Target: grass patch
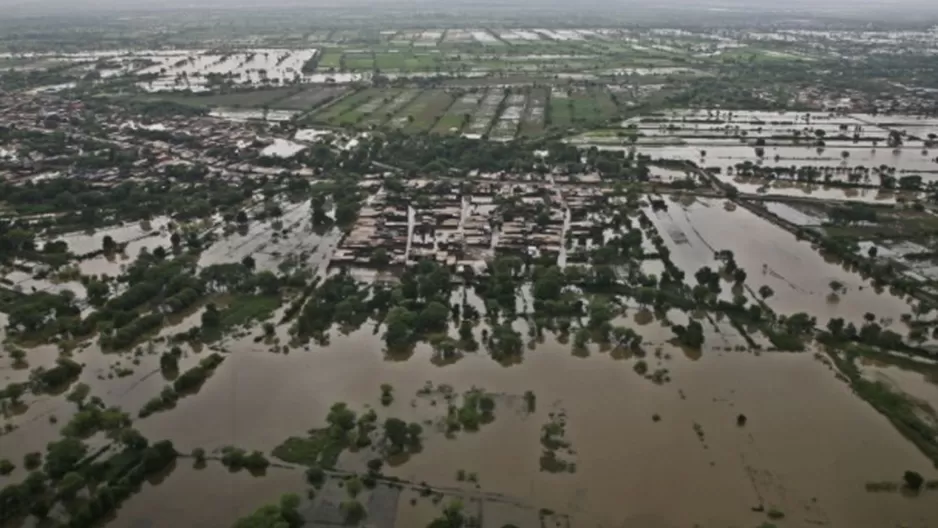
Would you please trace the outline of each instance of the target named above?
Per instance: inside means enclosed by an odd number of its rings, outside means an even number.
[[[418,132],[427,131],[437,123],[443,113],[449,108],[453,101],[453,97],[445,91],[425,91],[417,99],[399,113],[396,119],[401,117],[406,124],[402,127],[408,132]]]
[[[289,437],[272,451],[273,456],[285,462],[290,463],[309,466],[317,466],[327,468],[334,468],[342,451],[348,446],[344,439],[338,439],[331,435],[329,429],[311,431],[309,437]]]
[[[299,91],[296,87],[265,89],[235,92],[224,94],[168,94],[148,95],[142,99],[146,101],[167,101],[188,106],[201,107],[257,108],[263,107],[281,99],[291,96]]]
[[[341,63],[342,55],[342,51],[328,51],[323,54],[319,61],[317,71],[332,68],[338,69]]]
[[[849,351],[846,358],[841,358],[837,353],[828,353],[832,360],[841,372],[847,376],[855,393],[887,418],[899,432],[914,444],[938,466],[938,430],[920,416],[921,410],[916,403],[909,399],[906,395],[894,392],[885,384],[868,380],[863,377],[855,363],[857,352]]]
[[[241,326],[254,321],[260,321],[269,318],[272,314],[280,305],[280,298],[275,296],[252,296],[240,296],[235,298],[221,313],[221,328],[226,329]]]
[[[314,117],[316,121],[325,122],[333,122],[343,114],[360,105],[366,101],[372,98],[380,91],[373,88],[369,88],[358,92],[351,95],[334,105],[330,106],[319,113],[316,113]]]

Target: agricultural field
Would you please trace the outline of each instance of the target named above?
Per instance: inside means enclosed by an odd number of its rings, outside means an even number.
[[[156,76],[154,80],[142,82],[142,87],[149,91],[159,91],[185,89],[196,91],[206,90],[213,84],[224,84],[253,86],[285,84],[302,80],[305,76],[304,65],[318,54],[318,50],[255,49],[248,51],[224,54],[196,53],[149,57],[145,57],[158,63],[138,72],[141,76]]]
[[[551,93],[549,109],[549,121],[552,126],[563,128],[580,125],[589,124],[596,125],[614,118],[618,115],[618,108],[607,91],[589,88],[582,89],[572,88],[554,88]]]
[[[522,117],[519,131],[519,135],[527,137],[535,136],[541,133],[545,129],[546,123],[546,115],[550,91],[543,87],[532,87],[529,92],[526,105]]]
[[[603,119],[606,111],[616,111],[610,94],[602,89],[578,95],[574,106],[565,98],[566,92],[556,97],[563,103],[555,107],[556,101],[546,87],[534,86],[517,88],[510,92],[499,88],[461,88],[439,89],[369,88],[351,95],[314,113],[310,118],[315,122],[337,125],[354,125],[364,127],[387,127],[411,132],[430,131],[439,134],[463,133],[475,138],[487,134],[493,139],[503,141],[519,137],[535,137],[544,133],[553,125],[554,115],[548,123],[549,107],[557,112],[567,112],[556,117],[569,127],[576,123],[585,124]],[[563,116],[571,116],[570,112],[579,112],[580,122]],[[279,101],[273,107],[280,108],[285,104]]]
[[[457,133],[466,126],[484,98],[484,92],[480,91],[468,92],[457,96],[452,104],[432,128],[433,132],[439,134],[446,134]]]
[[[387,122],[391,121],[394,116],[418,96],[419,90],[414,89],[410,90],[405,90],[398,93],[392,97],[385,97],[384,104],[370,112],[369,116],[364,120],[363,124],[370,127],[372,126],[376,127],[381,126]]]
[[[526,107],[526,96],[522,93],[514,93],[507,95],[503,103],[503,110],[493,125],[489,136],[492,140],[499,141],[504,141],[514,139]]]
[[[481,100],[478,107],[471,117],[463,131],[464,136],[478,138],[487,135],[494,121],[499,115],[506,96],[505,91],[495,88],[488,90]]]
[[[394,127],[410,132],[422,132],[427,131],[434,127],[454,101],[454,97],[451,93],[439,90],[424,91],[398,113],[389,124]]]
[[[311,110],[340,97],[348,92],[348,88],[340,86],[322,86],[305,89],[281,99],[275,101],[270,107],[274,108],[288,110]]]
[[[382,94],[381,90],[372,88],[359,91],[349,95],[335,104],[331,105],[312,115],[311,118],[317,121],[326,122],[336,122],[339,118],[348,113],[365,104],[376,107],[381,104],[380,102]],[[370,103],[373,101],[379,101],[375,103]]]
[[[866,528],[938,526],[938,96],[938,33],[924,20],[864,20],[862,5],[841,20],[827,5],[822,17],[761,14],[686,6],[656,27],[646,9],[608,15],[602,6],[492,7],[323,6],[312,13],[296,8],[91,17],[20,17],[23,1],[0,16],[0,441],[0,527],[158,527],[569,528],[613,527]]]
[[[887,203],[915,198],[938,183],[938,154],[934,120],[905,114],[880,117],[867,114],[768,112],[721,110],[675,111],[625,120],[621,128],[592,131],[572,138],[574,143],[612,149],[638,148],[639,152],[655,159],[683,160],[704,169],[724,183],[744,193],[796,196],[801,195]]]

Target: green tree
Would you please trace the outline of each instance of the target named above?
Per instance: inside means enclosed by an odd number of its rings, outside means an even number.
[[[90,393],[90,387],[84,383],[78,383],[69,394],[67,397],[68,401],[76,404],[81,409],[84,405],[84,401]]]
[[[79,440],[75,438],[68,437],[58,441],[48,444],[44,467],[45,472],[51,479],[57,479],[63,476],[74,468],[77,463],[84,458],[87,453],[87,446]]]
[[[26,352],[19,348],[11,345],[9,348],[9,355],[13,361],[13,365],[18,368],[21,368],[27,365],[26,360]]]
[[[380,400],[382,404],[386,406],[391,404],[393,401],[393,387],[388,384],[381,384],[381,396]]]
[[[327,421],[331,426],[343,431],[351,431],[356,425],[356,413],[347,407],[347,404],[340,402],[333,404],[327,417]]]
[[[216,329],[220,327],[221,323],[221,315],[214,303],[208,303],[201,317],[202,326],[209,329]]]
[[[390,257],[386,249],[382,248],[377,248],[372,254],[370,260],[371,264],[375,267],[379,269],[383,269],[387,267],[390,263]]]
[[[363,520],[366,515],[366,511],[363,505],[356,500],[348,500],[350,501],[345,501],[340,504],[340,510],[342,513],[345,520],[346,524],[357,524]]]
[[[386,331],[384,336],[386,344],[390,348],[396,348],[407,345],[410,341],[416,322],[414,314],[405,308],[399,306],[391,309],[386,318]]]
[[[29,452],[24,457],[24,467],[28,470],[32,471],[38,468],[42,465],[42,454],[38,452]]]
[[[390,444],[394,452],[400,452],[408,443],[409,436],[407,423],[397,418],[387,418],[384,424],[384,429],[385,437]]]
[[[419,446],[421,442],[421,436],[423,432],[423,428],[418,422],[413,422],[407,425],[407,442],[412,446]]]
[[[87,485],[84,479],[78,472],[69,472],[62,478],[58,485],[58,496],[64,500],[71,500]]]
[[[4,396],[14,405],[18,405],[22,396],[25,392],[25,385],[17,383],[10,383],[4,390],[2,394]]]
[[[833,318],[828,321],[827,328],[830,333],[835,339],[839,339],[843,337],[846,323],[843,318]]]
[[[911,490],[917,491],[921,489],[924,483],[924,479],[922,475],[917,472],[913,471],[906,471],[903,476],[903,480],[906,487]]]
[[[307,469],[306,474],[306,478],[308,483],[316,487],[320,487],[325,480],[325,473],[321,467],[317,466],[312,466]]]
[[[93,306],[100,307],[105,303],[110,292],[110,288],[106,282],[97,280],[90,280],[86,287],[87,294],[89,303]]]
[[[489,395],[483,395],[479,400],[479,407],[482,412],[486,415],[490,415],[494,412],[495,406],[495,402],[493,398]]]
[[[104,235],[102,242],[102,248],[104,252],[109,254],[114,252],[117,248],[117,245],[113,238],[109,235]]]
[[[358,496],[361,492],[363,488],[363,485],[360,479],[356,476],[351,476],[346,480],[345,484],[346,490],[350,497],[354,498]]]
[[[119,437],[120,443],[129,449],[137,450],[141,450],[148,447],[149,441],[138,430],[128,427],[120,431]]]
[[[420,313],[417,320],[418,327],[423,331],[428,332],[441,332],[446,330],[448,324],[450,312],[446,306],[439,302],[433,301],[428,304]]]

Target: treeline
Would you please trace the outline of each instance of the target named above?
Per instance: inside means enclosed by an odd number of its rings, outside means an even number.
[[[44,293],[4,297],[3,309],[9,314],[8,327],[11,335],[47,340],[57,336],[68,338],[90,336],[98,331],[102,347],[109,349],[123,349],[131,346],[143,336],[161,327],[167,315],[182,313],[193,308],[209,296],[220,294],[277,297],[282,286],[289,284],[302,288],[306,284],[301,276],[283,279],[268,271],[254,272],[252,259],[239,263],[211,265],[197,271],[197,255],[186,253],[169,260],[165,259],[165,252],[154,252],[140,255],[117,281],[131,285],[117,296],[107,299],[108,285],[89,282],[89,298],[98,309],[83,318],[73,295],[66,293],[55,295]]]
[[[13,522],[30,515],[44,520],[58,501],[67,505],[68,520],[65,525],[71,528],[90,528],[117,510],[123,502],[139,489],[145,479],[166,469],[176,458],[177,454],[171,441],[161,441],[152,445],[134,429],[124,429],[117,436],[123,449],[106,459],[98,461],[94,460],[101,452],[88,457],[87,446],[77,439],[69,438],[48,444],[43,471],[32,471],[22,483],[6,485],[0,492],[0,522]],[[85,490],[86,494],[79,500],[76,495]]]
[[[214,353],[198,362],[199,364],[186,371],[176,378],[172,385],[166,386],[162,391],[160,395],[148,401],[138,413],[139,418],[144,418],[156,412],[173,408],[180,397],[196,392],[206,380],[224,360],[224,356]]]

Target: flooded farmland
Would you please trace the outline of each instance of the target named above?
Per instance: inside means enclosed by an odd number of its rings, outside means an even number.
[[[64,437],[82,440],[92,452],[123,457],[137,441],[129,427],[148,440],[147,457],[170,440],[174,462],[151,474],[101,526],[227,526],[288,493],[298,494],[305,524],[408,528],[429,525],[457,501],[483,528],[528,527],[934,527],[935,454],[921,437],[938,426],[934,366],[914,367],[856,335],[874,327],[895,332],[894,352],[926,356],[937,324],[905,288],[874,287],[874,270],[824,252],[761,216],[761,208],[796,225],[850,233],[858,224],[829,222],[851,207],[823,200],[878,202],[882,221],[928,230],[928,211],[909,205],[925,192],[843,185],[849,164],[876,163],[884,154],[908,169],[932,163],[912,147],[844,156],[801,145],[766,144],[776,162],[832,167],[824,184],[740,175],[738,167],[765,164],[764,155],[735,137],[713,138],[705,154],[691,144],[638,143],[632,158],[587,153],[582,171],[471,171],[459,178],[404,177],[399,166],[362,157],[410,147],[380,135],[380,125],[421,99],[420,90],[401,87],[389,95],[372,86],[344,118],[363,121],[369,132],[340,134],[341,141],[319,142],[333,130],[251,123],[258,133],[248,155],[271,165],[231,191],[224,204],[189,224],[168,213],[148,221],[42,237],[44,254],[33,251],[4,270],[4,326],[11,352],[0,358],[4,395],[0,450],[13,466],[0,483],[20,483],[38,466],[29,457]],[[446,94],[435,128],[457,129],[466,137],[513,139],[524,126],[536,94],[495,86],[476,92]],[[180,84],[192,69],[261,66],[246,54],[176,60]],[[45,279],[60,240],[78,272]],[[367,172],[334,177],[307,167],[312,156]],[[908,471],[921,472],[929,487],[917,494],[898,488]],[[875,239],[849,253],[886,258],[888,243]],[[839,342],[827,322],[840,317],[856,334]],[[832,117],[808,130],[836,134],[848,123]],[[367,506],[366,521],[348,521],[352,498]],[[645,138],[685,138],[671,130],[645,127]],[[218,171],[209,181],[220,189],[234,173]],[[237,449],[263,468],[236,465]],[[910,248],[926,268],[929,247]],[[708,175],[679,159],[721,169]],[[576,91],[568,92],[567,112],[577,112]],[[884,127],[868,135],[887,141],[894,136]],[[44,378],[75,369],[53,387]],[[806,126],[771,124],[779,134]],[[78,427],[95,419],[119,425]]]
[[[705,265],[714,266],[714,252],[726,249],[733,251],[737,264],[747,271],[749,284],[754,289],[766,284],[775,292],[767,301],[775,310],[788,314],[804,311],[813,316],[823,325],[831,318],[840,317],[860,325],[866,312],[873,312],[886,326],[897,325],[902,314],[911,312],[911,304],[885,291],[877,291],[868,280],[836,263],[827,260],[807,242],[799,241],[791,234],[742,208],[728,212],[718,200],[698,200],[688,206],[671,202],[666,212],[648,210],[648,215],[662,235],[672,252],[672,257],[685,271],[688,280],[693,280],[694,271]],[[831,281],[844,283],[846,292],[831,298]]]
[[[388,408],[378,407],[379,415],[431,417],[438,410],[416,392],[429,380],[464,390],[474,385],[499,395],[495,421],[475,433],[462,433],[453,441],[438,433],[428,433],[422,452],[387,471],[402,478],[445,486],[466,486],[455,478],[459,469],[475,472],[484,491],[571,515],[571,526],[601,526],[638,523],[644,526],[756,526],[765,515],[751,510],[759,504],[782,511],[793,526],[821,525],[873,527],[897,524],[926,528],[936,519],[928,501],[910,501],[898,495],[866,493],[864,482],[893,478],[902,467],[927,468],[931,464],[819,362],[808,355],[756,355],[705,350],[694,362],[677,352],[661,362],[670,370],[672,382],[658,386],[634,374],[630,363],[601,352],[584,359],[571,356],[569,347],[548,341],[527,352],[522,364],[507,369],[483,355],[470,355],[448,367],[433,366],[429,351],[421,348],[406,361],[387,361],[370,332],[335,338],[329,347],[279,354],[242,342],[231,345],[232,353],[197,396],[181,400],[176,410],[140,421],[139,428],[150,438],[171,438],[180,451],[234,445],[267,451],[285,438],[321,423],[333,401],[346,401],[353,409],[376,404],[379,384],[391,384],[399,398]],[[180,459],[172,473],[127,503],[108,526],[134,526],[155,515],[159,504],[173,504],[165,518],[229,525],[236,517],[299,485],[300,471],[269,470],[266,477],[233,476],[211,464],[204,470],[191,470],[188,459]],[[552,413],[566,415],[567,437],[575,454],[575,472],[554,474],[540,470],[540,429]],[[402,497],[396,526],[414,526],[435,514],[425,498],[413,506]],[[522,413],[517,396],[527,389],[539,395],[536,413]],[[187,499],[206,487],[213,489],[211,496],[198,501]],[[736,424],[740,412],[750,418],[744,428]],[[12,437],[1,437],[5,454]],[[799,391],[787,390],[796,379]]]
[[[211,454],[228,445],[269,453],[287,438],[321,426],[336,401],[358,411],[375,408],[380,421],[393,416],[425,424],[421,450],[388,462],[383,474],[413,483],[430,483],[448,500],[458,498],[489,527],[507,521],[530,527],[549,509],[563,526],[758,526],[770,511],[785,518],[781,526],[927,527],[938,521],[928,500],[911,500],[898,493],[870,493],[866,483],[894,480],[910,467],[927,473],[932,463],[882,416],[855,395],[818,354],[754,353],[727,320],[714,319],[705,347],[692,351],[671,344],[671,327],[700,317],[673,309],[663,318],[630,302],[615,322],[636,327],[647,350],[638,354],[591,343],[583,350],[550,336],[528,340],[522,358],[508,363],[493,360],[484,350],[444,358],[426,343],[403,355],[387,353],[380,328],[371,321],[351,333],[333,332],[328,343],[280,348],[251,330],[223,340],[214,347],[225,352],[225,360],[195,394],[180,398],[170,410],[135,420],[135,427],[149,439],[170,439],[181,454],[201,447]],[[766,302],[780,313],[806,311],[822,325],[833,316],[859,324],[870,310],[888,327],[898,327],[901,315],[912,310],[907,301],[883,292],[779,228],[743,208],[728,209],[722,200],[700,199],[667,201],[665,210],[643,209],[689,282],[700,266],[713,265],[716,250],[732,250],[752,289],[768,284],[775,292]],[[190,458],[180,458],[172,469],[144,484],[141,493],[128,500],[106,526],[121,527],[150,526],[155,520],[223,526],[288,492],[303,493],[303,471],[295,467],[271,467],[264,476],[232,475],[215,460],[196,470]],[[242,232],[226,234],[202,254],[201,267],[254,257],[259,268],[275,270],[284,255],[306,254],[305,266],[322,270],[336,242],[335,234],[317,235],[309,229],[310,203],[287,204],[278,224],[254,222]],[[118,404],[133,416],[169,383],[159,365],[168,342],[150,343],[131,353],[104,353],[94,341],[70,354],[86,368],[77,380],[110,404]],[[16,428],[0,437],[3,455],[17,460],[54,439],[76,409],[60,398],[50,395],[26,399],[26,408],[11,418]],[[440,392],[425,392],[428,384],[461,392],[479,388],[495,398],[494,420],[476,430],[447,435],[442,428],[448,404]],[[394,518],[374,520],[398,528],[424,525],[440,515],[443,505],[411,489],[376,491],[368,503]],[[930,405],[938,404],[934,381],[886,365],[869,374]],[[544,426],[563,420],[562,471],[545,462]],[[199,326],[204,306],[173,319],[159,334],[163,339]],[[59,350],[49,346],[29,350],[30,367],[53,366]],[[210,352],[202,347],[183,346],[179,369],[192,368]],[[364,467],[359,453],[345,452],[337,467],[357,471]],[[3,363],[4,382],[24,382],[30,373]],[[660,260],[643,260],[641,271],[661,277],[668,270]],[[518,302],[520,314],[532,312],[531,287],[526,285]],[[394,402],[379,405],[382,383],[393,387]],[[829,282],[836,280],[845,285],[837,300],[830,299]],[[661,375],[652,377],[636,374],[640,362]],[[525,392],[537,395],[536,407],[525,409]],[[285,343],[292,338],[282,324],[274,334]],[[484,301],[466,292],[471,305],[484,311]],[[308,515],[324,515],[322,498]],[[103,446],[108,440],[96,435],[88,443]],[[471,472],[472,483],[458,477]],[[8,478],[23,478],[19,469]]]

